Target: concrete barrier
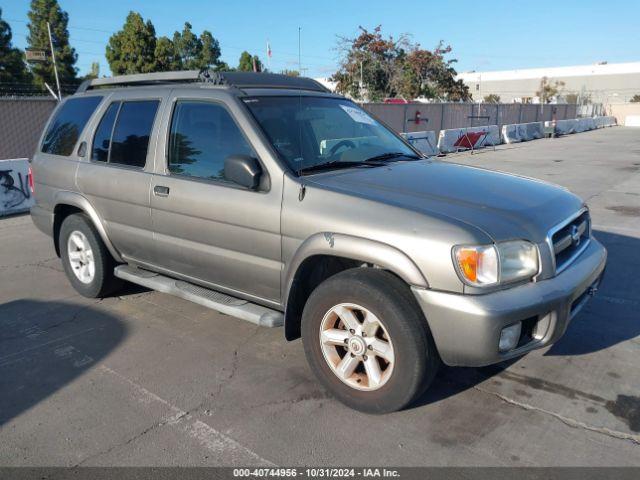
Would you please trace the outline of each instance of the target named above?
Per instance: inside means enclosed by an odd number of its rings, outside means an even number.
[[[576,133],[579,133],[596,129],[596,125],[595,121],[593,117],[588,117],[582,118],[577,119],[576,129]]]
[[[566,120],[560,120],[556,121],[555,132],[556,135],[563,135],[575,133],[577,124],[577,119],[568,119]],[[544,123],[545,127],[550,127],[553,122],[551,121],[545,121]]]
[[[616,118],[612,116],[602,116],[598,117],[594,117],[594,121],[596,125],[596,128],[600,128],[609,127],[616,125]]]
[[[29,184],[29,164],[27,159],[14,159],[12,160],[0,160],[0,216],[28,211],[34,203],[34,199]]]
[[[488,125],[490,126],[473,127],[454,129],[441,130],[438,139],[438,148],[441,153],[447,153],[456,152],[462,150],[481,148],[487,146],[500,144],[500,133],[497,125]]]
[[[600,128],[617,125],[616,118],[611,116],[603,116],[599,117],[588,117],[575,119],[559,120],[556,123],[555,133],[558,135],[562,135],[575,133],[579,133]],[[552,121],[546,121],[545,126],[547,127],[551,125]]]
[[[532,122],[530,123],[510,124],[502,126],[502,141],[507,144],[543,138],[544,134],[544,127],[543,122]]]
[[[439,154],[438,150],[435,131],[422,131],[420,132],[401,133],[402,136],[415,148],[424,154],[429,156]]]

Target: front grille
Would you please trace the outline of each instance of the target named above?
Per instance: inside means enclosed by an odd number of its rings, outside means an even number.
[[[555,258],[556,273],[559,273],[570,265],[586,247],[590,238],[590,219],[589,212],[585,210],[576,217],[563,224],[555,229],[550,236],[550,245]]]

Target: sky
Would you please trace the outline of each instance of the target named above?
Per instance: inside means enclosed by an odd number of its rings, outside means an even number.
[[[413,41],[426,48],[432,48],[441,40],[453,47],[452,57],[458,59],[457,71],[480,71],[590,64],[602,61],[610,63],[640,61],[640,0],[584,0],[488,1],[372,0],[360,1],[250,0],[232,1],[172,0],[58,0],[63,9],[68,12],[71,43],[79,55],[77,64],[80,74],[88,73],[92,62],[99,61],[102,75],[110,73],[104,54],[110,35],[121,28],[129,11],[134,10],[153,22],[157,34],[172,37],[174,31],[181,30],[185,21],[189,21],[198,34],[207,28],[220,42],[223,60],[234,67],[243,49],[256,54],[267,64],[266,45],[271,44],[270,70],[298,69],[298,29],[301,29],[301,62],[305,76],[326,77],[335,72],[339,61],[338,37],[355,37],[359,26],[371,29],[380,23],[386,35],[410,34]],[[14,46],[26,47],[28,0],[0,0],[4,20],[8,21],[14,34]]]

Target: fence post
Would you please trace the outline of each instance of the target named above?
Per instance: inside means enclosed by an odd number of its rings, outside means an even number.
[[[404,118],[403,125],[403,130],[404,132],[408,132],[408,120],[407,116],[408,110],[408,104],[405,104],[403,110],[404,111],[403,118]]]

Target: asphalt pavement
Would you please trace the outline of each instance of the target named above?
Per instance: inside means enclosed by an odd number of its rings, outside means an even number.
[[[596,236],[609,250],[609,265],[600,292],[575,319],[559,343],[507,364],[478,369],[444,368],[427,394],[407,410],[384,416],[363,415],[338,403],[314,380],[306,363],[300,341],[285,342],[282,329],[261,328],[174,297],[133,287],[115,297],[95,301],[79,297],[67,282],[50,239],[35,229],[28,215],[0,219],[0,465],[106,466],[233,465],[543,466],[640,465],[640,129],[617,127],[450,156],[443,159],[534,177],[563,185],[589,201]]]

